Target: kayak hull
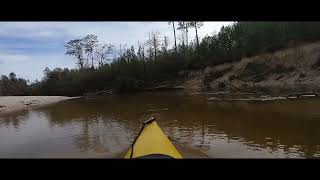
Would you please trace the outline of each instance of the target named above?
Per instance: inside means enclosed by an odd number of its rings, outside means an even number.
[[[168,138],[155,121],[151,123],[146,125],[143,129],[139,136],[137,138],[135,144],[134,142],[132,158],[153,158],[151,159],[158,158],[173,158],[177,159],[182,158],[182,156]],[[131,154],[132,148],[130,147],[129,151],[126,153],[125,158],[130,158]]]

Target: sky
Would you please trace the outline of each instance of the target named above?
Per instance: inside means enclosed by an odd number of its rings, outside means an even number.
[[[105,43],[112,44],[117,48],[126,44],[128,48],[133,45],[137,48],[138,41],[143,42],[147,39],[148,32],[160,32],[161,37],[168,36],[169,40],[169,46],[173,46],[174,41],[173,34],[172,25],[168,25],[168,22],[161,22],[0,22],[0,75],[9,75],[10,72],[15,72],[17,76],[33,81],[37,79],[40,80],[43,76],[43,70],[47,67],[53,69],[58,67],[63,68],[76,68],[76,60],[74,57],[65,55],[65,49],[64,45],[70,40],[83,37],[90,34],[94,34],[98,36],[99,43]],[[204,25],[197,31],[200,39],[206,35],[210,35],[218,32],[223,25],[231,24],[233,22],[204,22]],[[194,29],[189,29],[189,41],[195,37],[195,33]],[[176,31],[178,39],[180,32]]]

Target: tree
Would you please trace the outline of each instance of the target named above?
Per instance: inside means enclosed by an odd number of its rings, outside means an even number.
[[[13,72],[12,71],[9,75],[9,79],[12,81],[16,81],[16,74]]]
[[[181,33],[179,37],[178,35],[178,41],[179,41],[177,49],[177,51],[179,54],[183,53],[183,52],[185,48],[185,32],[184,34],[185,30],[183,29],[181,29]]]
[[[104,44],[99,46],[95,49],[94,56],[99,66],[100,68],[108,58],[108,56],[112,54],[113,52],[114,46],[110,44]]]
[[[0,85],[2,95],[8,95],[10,83],[9,85],[9,78],[5,75],[1,75],[1,87]]]
[[[132,62],[132,61],[137,59],[134,48],[132,45],[130,49],[127,49],[126,56],[127,61],[128,63]]]
[[[194,27],[195,28],[196,36],[197,48],[199,45],[199,41],[197,29],[201,27],[202,25],[203,27],[203,23],[199,21],[193,21],[189,23],[190,27]]]
[[[120,44],[119,55],[121,57],[125,54],[123,53],[125,52],[121,51],[127,47],[127,44],[126,44],[122,46],[121,42]]]
[[[175,47],[175,51],[177,52],[176,38],[175,28],[174,21],[169,21],[168,25],[169,24],[170,25],[172,23],[174,35]]]
[[[164,36],[164,41],[163,39],[162,47],[161,48],[164,54],[167,54],[168,44],[168,36]]]
[[[147,47],[147,51],[146,49],[148,56],[149,54],[149,60],[151,60],[154,55],[153,52],[154,52],[153,47],[153,42],[152,33],[148,33],[148,38],[146,42],[145,43]]]
[[[156,59],[158,50],[160,45],[160,41],[159,39],[160,33],[158,32],[153,32],[152,35],[152,43],[154,51],[154,60]]]
[[[80,69],[82,69],[84,68],[84,64],[83,51],[82,40],[80,39],[73,39],[75,40],[71,40],[65,45],[66,49],[66,53],[64,54],[69,55],[71,55],[76,57],[78,61],[78,65],[80,66]]]
[[[16,95],[29,95],[28,91],[28,87],[27,80],[26,80],[22,78],[17,78],[15,73],[13,72],[11,72],[8,77],[4,75],[1,76],[0,81],[0,95],[10,96],[11,95],[15,96]]]
[[[190,23],[186,21],[179,21],[178,24],[178,28],[176,29],[184,31],[186,35],[186,44],[188,48],[188,30],[190,26]]]
[[[138,40],[138,49],[137,54],[138,58],[140,61],[144,61],[143,57],[143,53],[144,53],[142,50],[143,48],[140,44]]]
[[[49,76],[50,70],[47,66],[43,72],[45,76],[44,75],[45,78]]]
[[[144,44],[142,45],[141,46],[138,40],[138,50],[137,54],[140,61],[142,61],[143,65],[143,74],[145,78],[146,71],[145,58],[144,48]]]
[[[89,35],[85,36],[82,40],[82,41],[84,48],[86,54],[87,52],[87,63],[89,59],[89,55],[91,59],[91,68],[94,68],[94,59],[93,52],[94,48],[98,46],[98,40],[96,35]]]

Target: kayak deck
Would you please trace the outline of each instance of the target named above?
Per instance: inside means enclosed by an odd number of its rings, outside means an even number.
[[[149,124],[146,124],[137,138],[133,146],[133,149],[132,158],[182,158],[182,156],[168,138],[155,121],[154,121]],[[125,158],[130,158],[132,149],[130,146],[130,148],[126,155],[125,154]]]

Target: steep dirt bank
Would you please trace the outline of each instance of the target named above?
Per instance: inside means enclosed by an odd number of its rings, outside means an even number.
[[[260,91],[281,91],[293,93],[296,92],[307,92],[320,93],[320,42],[318,42],[290,48],[272,53],[267,53],[252,57],[244,58],[238,62],[228,63],[205,68],[204,70],[193,71],[185,73],[185,79],[181,86],[188,92],[221,91],[251,91],[255,92]]]

